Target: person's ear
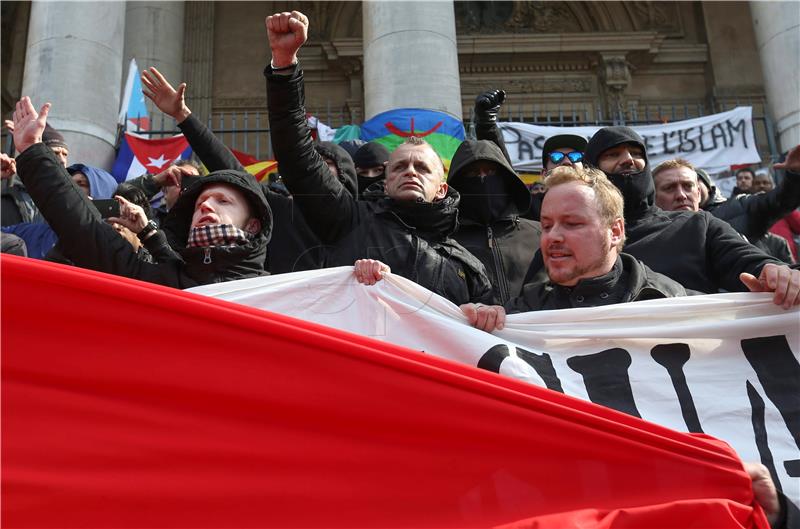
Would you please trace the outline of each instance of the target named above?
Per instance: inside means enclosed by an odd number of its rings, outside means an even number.
[[[253,235],[258,234],[261,230],[261,223],[258,219],[254,218],[250,218],[246,223],[244,229],[248,233]]]
[[[447,194],[448,188],[449,190],[448,185],[447,183],[443,181],[440,185],[439,189],[438,189],[434,199],[436,200],[440,200],[444,198]]]
[[[624,240],[625,235],[624,218],[616,218],[612,223],[610,227],[611,235],[611,245],[618,248]]]

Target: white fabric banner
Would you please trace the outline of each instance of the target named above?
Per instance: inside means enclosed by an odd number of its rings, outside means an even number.
[[[458,307],[447,300],[402,277],[390,274],[372,287],[356,283],[350,266],[227,282],[194,288],[190,291],[326,325],[500,373],[616,409],[677,430],[705,433],[729,442],[744,461],[762,461],[770,467],[784,493],[800,506],[800,308],[785,311],[771,303],[771,294],[736,293],[656,300],[593,308],[532,312],[509,316],[505,330],[489,334],[469,326]]]
[[[761,161],[755,141],[751,107],[738,107],[733,110],[713,115],[670,123],[631,127],[645,139],[648,158],[652,168],[667,159],[684,158],[697,167],[716,173],[729,169],[730,165],[757,163]],[[521,172],[538,171],[542,168],[542,149],[547,138],[559,134],[574,134],[584,136],[588,139],[601,127],[596,126],[576,127],[562,127],[533,125],[520,122],[501,122],[500,126],[512,164],[516,170]]]

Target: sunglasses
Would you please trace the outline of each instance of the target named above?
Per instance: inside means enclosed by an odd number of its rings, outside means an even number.
[[[551,152],[548,156],[551,163],[557,164],[561,163],[565,157],[569,159],[573,164],[581,162],[583,159],[583,153],[578,151],[574,151],[566,154],[561,152]]]

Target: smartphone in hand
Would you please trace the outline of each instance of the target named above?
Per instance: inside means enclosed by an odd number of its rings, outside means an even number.
[[[100,213],[102,218],[119,217],[120,213],[120,209],[118,200],[113,199],[99,199],[95,200],[90,201]]]

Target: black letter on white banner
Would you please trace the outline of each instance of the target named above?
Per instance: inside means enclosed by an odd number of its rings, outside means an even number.
[[[556,391],[564,393],[561,382],[558,378],[550,357],[547,353],[538,354],[516,347],[517,356],[531,366],[543,380],[547,388]],[[510,356],[510,352],[507,346],[503,344],[499,344],[490,348],[479,360],[477,367],[483,369],[497,373],[499,373],[500,366],[504,359]]]
[[[635,404],[627,369],[631,364],[631,356],[626,350],[619,348],[613,348],[589,355],[571,357],[566,361],[569,367],[583,376],[588,395],[592,402],[636,416],[641,417]]]
[[[769,447],[765,421],[765,408],[764,401],[749,381],[746,384],[748,396],[752,410],[751,417],[755,440],[761,461],[768,469],[778,490],[782,492],[782,487],[774,463],[773,456]]]
[[[760,382],[767,396],[774,404],[783,418],[790,433],[795,441],[796,445],[800,448],[800,389],[800,364],[794,356],[785,336],[779,336],[762,337],[742,340],[741,344],[744,355],[755,371]],[[800,460],[791,460],[783,462],[787,472],[791,477],[800,477]]]
[[[688,386],[682,366],[690,359],[690,350],[688,345],[684,343],[671,343],[673,344],[656,345],[651,351],[651,355],[655,361],[666,369],[670,377],[678,398],[684,420],[689,431],[695,433],[703,433],[693,398]]]

